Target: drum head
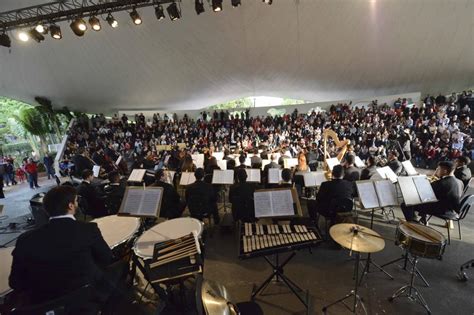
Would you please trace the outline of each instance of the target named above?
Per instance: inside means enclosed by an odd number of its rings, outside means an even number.
[[[203,230],[203,223],[197,219],[191,218],[178,218],[176,219],[172,219],[158,224],[153,227],[144,233],[137,241],[134,249],[137,256],[144,258],[151,258],[153,255],[154,244],[167,240],[179,238],[189,234],[195,231],[199,237]]]
[[[445,237],[441,233],[430,227],[415,223],[410,222],[409,224],[405,223],[400,224],[399,229],[406,235],[417,240],[430,243],[443,243],[446,241]]]
[[[138,231],[140,224],[140,219],[133,217],[128,217],[114,215],[108,216],[91,221],[97,223],[99,229],[104,239],[111,249],[128,240]]]

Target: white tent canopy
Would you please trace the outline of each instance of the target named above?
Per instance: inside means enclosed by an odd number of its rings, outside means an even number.
[[[66,22],[60,24],[64,39],[57,41],[49,37],[39,44],[30,40],[26,44],[13,38],[11,53],[6,47],[0,47],[0,95],[30,102],[38,95],[50,98],[54,105],[92,112],[109,112],[127,109],[196,109],[238,98],[255,95],[277,96],[321,102],[345,99],[356,99],[421,91],[434,93],[465,89],[473,83],[474,75],[474,0],[274,0],[270,7],[259,0],[242,0],[242,6],[235,9],[225,0],[223,13],[214,13],[206,4],[206,12],[198,17],[194,10],[194,0],[182,0],[182,20],[172,22],[168,19],[159,22],[154,16],[153,7],[139,10],[144,24],[135,27],[126,12],[114,14],[120,26],[113,30],[103,20],[101,32],[88,31],[83,38],[75,37]],[[0,12],[36,4],[34,0],[1,0]]]

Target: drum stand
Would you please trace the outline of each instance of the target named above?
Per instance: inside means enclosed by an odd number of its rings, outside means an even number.
[[[403,266],[401,268],[406,271],[407,271],[407,266],[409,261],[412,265],[414,265],[414,261],[413,261],[409,258],[409,254],[407,250],[405,250],[405,252],[401,257],[391,261],[380,266],[383,267],[384,267],[398,262],[403,260],[404,262]],[[426,287],[429,287],[430,286],[428,282],[416,266],[414,266],[415,270],[415,275],[419,277],[424,283]]]
[[[359,281],[358,280],[359,271],[360,257],[360,252],[355,252],[356,257],[354,269],[354,274],[356,275],[354,289],[350,291],[347,295],[340,299],[328,305],[324,306],[322,310],[325,315],[328,308],[341,302],[347,309],[353,313],[356,313],[358,305],[362,308],[365,314],[367,315],[367,311],[363,302],[363,300],[358,294]],[[351,297],[355,298],[354,299],[352,307],[346,304],[344,301]]]
[[[416,265],[418,261],[418,257],[414,256],[413,258],[411,274],[410,283],[402,287],[395,292],[388,300],[391,302],[396,298],[403,297],[407,297],[409,300],[414,301],[423,306],[426,310],[428,314],[431,314],[429,307],[421,294],[418,290],[414,285],[415,277],[417,270]]]

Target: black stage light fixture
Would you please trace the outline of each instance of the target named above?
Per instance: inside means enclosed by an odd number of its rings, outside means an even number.
[[[58,40],[62,38],[62,35],[61,30],[59,26],[55,24],[51,24],[49,28],[51,37]]]
[[[164,10],[163,12],[163,7],[161,5],[157,5],[159,6],[155,7],[155,14],[157,19],[160,20],[161,20],[165,18]]]
[[[80,37],[84,35],[87,28],[86,22],[81,18],[80,17],[76,19],[70,24],[70,26],[71,28],[75,35],[76,35]]]
[[[234,8],[239,7],[241,4],[241,0],[231,0],[231,3]]]
[[[219,12],[223,10],[222,4],[222,0],[212,0],[212,8],[214,12]]]
[[[273,1],[274,0],[262,0],[262,2],[264,2],[266,4],[271,5]]]
[[[203,0],[195,0],[195,9],[197,14],[200,15],[200,14],[205,12],[204,5],[202,1]]]
[[[112,28],[116,28],[118,27],[118,23],[116,19],[113,17],[111,13],[110,12],[106,18],[106,20],[108,23]]]
[[[0,46],[3,46],[9,48],[11,47],[11,42],[10,38],[6,33],[2,33],[1,35],[0,33]]]
[[[33,39],[34,40],[39,43],[40,42],[44,40],[46,38],[43,35],[34,28],[28,32],[29,37]]]
[[[135,25],[139,25],[142,24],[142,20],[140,16],[134,7],[132,11],[130,14],[130,16],[132,20]]]
[[[178,8],[177,4],[174,2],[168,6],[167,9],[168,14],[171,20],[174,21],[181,18],[181,15]]]
[[[99,31],[101,30],[101,26],[100,21],[96,16],[92,16],[89,20],[89,24],[90,24],[92,29],[95,31]]]
[[[44,25],[41,23],[39,23],[35,28],[36,31],[42,34],[47,34],[48,30],[48,28]]]

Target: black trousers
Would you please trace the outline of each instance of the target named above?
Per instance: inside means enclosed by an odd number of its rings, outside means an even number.
[[[447,209],[443,209],[437,205],[439,203],[431,203],[423,204],[412,206],[408,206],[404,203],[402,203],[401,206],[404,216],[407,221],[414,221],[416,217],[415,212],[418,212],[420,216],[424,218],[427,215],[439,215],[444,214],[449,211],[451,210]]]

